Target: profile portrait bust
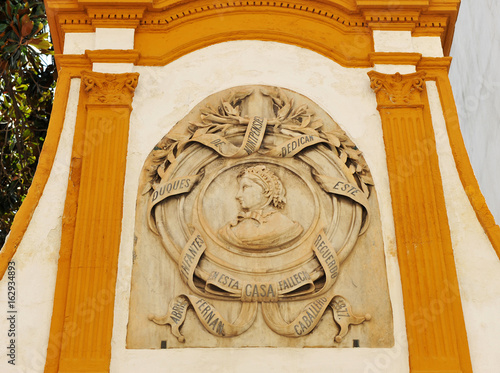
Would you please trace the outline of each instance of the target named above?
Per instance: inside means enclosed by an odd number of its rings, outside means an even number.
[[[239,189],[235,197],[240,206],[240,211],[236,219],[228,223],[217,232],[220,238],[233,245],[247,249],[256,250],[273,249],[295,240],[303,231],[302,225],[293,221],[280,211],[286,206],[286,191],[280,179],[266,165],[257,165],[244,169],[238,176]]]

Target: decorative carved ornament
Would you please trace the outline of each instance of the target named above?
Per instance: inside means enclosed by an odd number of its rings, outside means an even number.
[[[98,73],[86,71],[82,71],[82,81],[84,88],[84,90],[89,96],[88,104],[121,105],[131,105],[135,89],[138,83],[139,73],[134,73],[114,74]]]
[[[398,73],[391,75],[379,73],[371,70],[368,74],[371,82],[371,87],[377,95],[377,101],[380,107],[410,106],[421,105],[421,101],[420,94],[423,90],[425,86],[425,81],[424,81],[426,73],[422,71],[416,73],[404,75]]]
[[[147,182],[142,192],[148,199],[145,211],[150,231],[158,235],[164,248],[176,265],[177,271],[188,290],[173,297],[162,316],[150,315],[148,319],[159,325],[169,325],[180,343],[186,341],[179,328],[185,323],[188,308],[192,307],[199,321],[208,332],[217,337],[236,337],[247,331],[254,323],[260,311],[267,326],[274,332],[284,337],[302,337],[312,332],[328,309],[333,309],[333,317],[339,328],[334,340],[339,344],[349,331],[349,325],[362,323],[372,318],[369,314],[358,316],[353,314],[349,301],[334,289],[341,267],[370,223],[371,210],[369,198],[373,181],[361,153],[340,128],[330,119],[324,125],[325,114],[320,115],[282,89],[264,86],[234,88],[220,97],[217,105],[208,104],[203,110],[191,114],[187,128],[174,128],[155,148],[149,159]],[[292,321],[283,315],[280,305],[303,301]],[[224,301],[222,307],[240,309],[235,321],[228,320],[213,302]]]

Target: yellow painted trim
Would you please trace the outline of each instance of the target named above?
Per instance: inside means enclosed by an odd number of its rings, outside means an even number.
[[[417,70],[422,71],[426,71],[429,79],[436,81],[440,97],[448,133],[449,140],[457,169],[464,189],[475,212],[477,217],[489,239],[499,259],[500,259],[500,227],[496,224],[495,220],[488,207],[480,189],[469,159],[460,128],[458,116],[451,86],[448,75],[451,58],[423,58],[417,66]]]
[[[60,72],[58,79],[50,122],[34,178],[27,195],[15,217],[12,225],[10,233],[0,253],[0,279],[3,278],[9,262],[16,252],[31,221],[33,215],[45,188],[51,172],[58,147],[60,138],[64,123],[66,108],[71,81],[71,77],[68,73]]]
[[[414,53],[392,52],[374,52],[369,54],[370,61],[372,64],[372,66],[376,64],[406,65],[416,65],[421,60],[422,56],[420,53]]]
[[[462,308],[440,171],[428,99],[424,82],[425,72],[403,75],[399,74],[389,75],[370,71],[371,86],[375,91],[382,124],[392,202],[399,264],[400,268],[409,351],[411,372],[472,372],[466,331]],[[427,314],[434,315],[431,319],[426,319]]]
[[[347,40],[346,35],[370,33],[372,29],[411,30],[417,35],[432,35],[441,36],[445,52],[448,53],[460,0],[389,0],[385,1],[369,0],[320,0],[250,1],[214,2],[210,0],[198,0],[182,1],[176,0],[116,1],[111,9],[107,0],[95,0],[84,2],[77,0],[45,0],[56,52],[61,54],[65,32],[94,32],[96,27],[123,27],[136,28],[137,32],[148,33],[167,32],[171,29],[189,23],[194,24],[205,18],[216,18],[233,31],[228,36],[238,40],[245,37],[244,32],[252,39],[278,41],[306,47],[328,56],[325,50],[332,50],[342,57],[336,61],[345,66],[361,66],[360,61],[368,61],[368,53],[374,50],[365,49],[364,41],[361,49],[366,53],[361,57],[356,55],[354,61],[335,44],[338,38],[349,43],[345,47],[360,48],[359,40]],[[296,21],[311,19],[318,24],[316,37],[301,41],[300,36],[307,36],[307,27],[302,31],[302,22],[295,22],[289,31],[280,28],[282,21],[275,24],[271,23],[261,30],[246,26],[243,17],[237,19],[243,21],[241,28],[237,30],[238,23],[228,23],[226,18],[231,17],[235,13],[243,13],[247,16],[273,14],[279,18],[281,13]],[[224,41],[222,33],[207,32],[209,28],[204,27],[189,32],[196,32],[196,40],[215,38]],[[340,30],[342,35],[322,40],[321,23]],[[167,44],[164,55],[180,46],[175,39],[168,38],[162,41]],[[150,64],[155,55],[142,50],[138,50],[145,59],[140,64]],[[167,63],[172,60],[163,58],[162,62]],[[280,39],[280,33],[287,36]],[[315,49],[315,45],[320,45],[319,50]]]
[[[82,80],[69,179],[63,219],[63,225],[54,302],[45,369],[45,373],[91,372],[108,373],[111,356],[111,343],[114,309],[114,302],[123,205],[123,195],[131,104],[138,77],[138,73],[116,74],[105,74],[90,72],[81,72]]]
[[[68,54],[64,55],[60,54],[56,54],[55,59],[58,69],[64,69],[64,72],[71,75],[71,77],[80,77],[81,71],[84,70],[92,70],[92,62],[87,56],[83,55],[72,55]]]
[[[152,25],[144,25],[137,28],[135,38],[135,45],[141,56],[138,65],[159,66],[165,65],[191,52],[215,44],[228,41],[243,40],[253,40],[274,41],[303,47],[321,54],[347,67],[370,67],[368,53],[373,51],[373,42],[370,30],[365,27],[350,27],[319,14],[278,7],[268,7],[265,11],[259,8],[243,11],[238,8],[224,8],[218,12],[206,10],[202,13],[158,25],[153,30]]]
[[[82,158],[80,149],[85,140],[85,134],[86,114],[85,107],[86,97],[83,93],[82,87],[80,89],[78,106],[72,150],[70,169],[63,216],[62,221],[61,248],[60,247],[54,299],[46,361],[44,373],[57,373],[59,370],[59,364],[60,356],[64,334],[73,333],[75,328],[68,328],[64,329],[67,298],[69,282],[69,277],[77,209],[80,184]]]
[[[105,50],[85,50],[85,56],[93,63],[132,63],[136,64],[139,60],[140,56],[139,52],[135,50],[111,50],[107,49]]]

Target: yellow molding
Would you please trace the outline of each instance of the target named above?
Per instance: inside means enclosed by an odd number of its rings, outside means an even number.
[[[93,29],[98,28],[127,28],[134,29],[138,27],[140,25],[140,21],[136,20],[125,20],[127,21],[117,19],[115,20],[94,20],[92,21],[92,25]],[[74,33],[76,31],[70,30]]]
[[[319,1],[303,0],[301,1],[294,1],[294,3],[306,5],[310,5],[312,4],[317,8],[322,8],[316,4],[322,3],[324,7],[325,6],[335,7],[339,9],[348,13],[354,13],[358,10],[356,0],[331,0]],[[183,0],[152,0],[152,8],[156,10],[162,10],[175,7],[187,3],[187,1]],[[260,1],[248,1],[249,4],[258,6],[263,5],[268,5],[268,3],[274,5],[275,1],[262,1],[262,5]],[[276,2],[279,7],[282,4],[287,4],[291,2],[287,2],[279,1],[281,2]],[[233,1],[237,4],[244,3],[242,4],[246,5],[247,1]],[[217,5],[222,4],[222,2],[216,3],[212,2],[211,4]]]
[[[430,4],[431,0],[356,0],[357,6],[363,9],[369,9],[386,8],[395,10],[402,9],[416,9],[427,8]]]
[[[272,12],[286,12],[287,16],[299,19],[314,16],[317,22],[328,22],[332,28],[336,26],[345,33],[358,32],[357,28],[388,29],[393,30],[412,30],[418,35],[436,35],[442,37],[445,53],[448,53],[458,8],[458,0],[402,0],[398,1],[356,0],[314,0],[302,1],[298,0],[276,1],[248,1],[214,2],[210,0],[193,0],[189,1],[167,0],[137,1],[115,1],[116,7],[110,8],[108,2],[101,0],[78,2],[74,0],[61,1],[57,0],[46,0],[49,20],[53,34],[56,53],[61,53],[64,35],[67,32],[89,32],[98,27],[124,27],[141,28],[143,32],[156,32],[161,26],[194,22],[202,13],[204,17],[217,17],[222,20],[232,12],[239,12],[265,14]],[[140,51],[147,61],[156,58]],[[343,66],[350,66],[343,61]],[[241,33],[248,31],[241,29]],[[266,37],[263,33],[259,37]],[[364,56],[364,61],[369,58]],[[301,32],[299,27],[297,34]],[[206,39],[211,35],[205,35]]]
[[[417,70],[428,71],[428,79],[435,80],[435,76],[432,72],[435,70],[444,70],[447,74],[449,71],[452,60],[452,57],[424,57],[417,63]]]
[[[88,23],[70,23],[68,24],[63,24],[61,25],[61,29],[64,35],[69,32],[70,33],[88,33],[95,32],[96,25]],[[62,49],[61,52],[62,54]]]
[[[72,77],[79,77],[82,70],[91,70],[92,66],[92,62],[88,57],[84,55],[56,54],[55,56],[56,65],[58,69],[63,69],[71,74]]]
[[[206,16],[215,11],[220,16],[227,12],[241,11],[257,13],[267,13],[270,11],[285,11],[291,15],[304,16],[308,15],[311,16],[316,15],[320,19],[335,24],[346,32],[353,27],[365,27],[364,18],[359,14],[347,13],[338,7],[323,3],[318,5],[315,1],[298,1],[262,2],[258,1],[242,2],[227,2],[215,3],[205,0],[196,0],[183,3],[183,4],[164,12],[148,12],[141,20],[141,25],[156,25],[177,23],[185,19],[194,18],[201,16]]]
[[[103,6],[95,6],[89,5],[85,8],[88,16],[92,21],[97,20],[104,20],[108,19],[111,21],[121,20],[125,24],[131,20],[136,21],[142,18],[146,9],[146,6],[135,7],[134,4],[128,3],[126,5],[122,5],[118,4],[115,6],[109,7],[109,1]]]
[[[439,27],[435,27],[429,28],[425,26],[421,26],[423,27],[415,27],[415,28],[412,33],[412,36],[417,37],[427,36],[431,36],[440,37],[444,31],[446,29]]]
[[[489,239],[499,259],[500,259],[500,228],[497,224],[486,203],[479,186],[469,159],[460,128],[458,116],[451,86],[448,75],[449,67],[451,63],[451,57],[443,58],[423,58],[417,66],[417,71],[426,71],[428,79],[436,81],[437,86],[440,97],[452,152],[462,185],[475,212],[477,217]]]
[[[85,50],[85,56],[93,63],[132,63],[136,64],[139,60],[141,54],[136,50],[117,50],[106,49],[102,50]]]
[[[59,73],[53,107],[57,108],[52,112],[46,137],[39,160],[36,172],[26,197],[15,217],[10,232],[4,245],[0,252],[0,279],[2,279],[10,261],[16,252],[27,229],[44,190],[51,173],[52,168],[58,147],[61,134],[64,123],[67,102],[69,93],[71,78],[70,74],[63,71]]]
[[[414,53],[392,52],[373,52],[369,54],[370,61],[372,65],[377,64],[407,65],[416,65],[421,60],[422,56],[420,53]]]
[[[62,220],[62,230],[56,281],[53,307],[45,367],[44,373],[58,373],[60,357],[64,334],[73,333],[73,328],[68,328],[64,329],[70,269],[71,262],[78,203],[78,197],[80,186],[82,158],[80,149],[85,140],[85,131],[86,117],[85,109],[86,97],[83,93],[82,87],[80,87],[78,107],[73,142],[69,177]]]
[[[388,22],[368,22],[368,26],[373,30],[397,31],[414,31],[416,26],[415,27],[415,23],[409,22],[399,22],[395,23],[390,21]]]
[[[208,13],[202,16],[197,16],[197,23],[187,20],[164,26],[163,32],[152,32],[147,28],[139,27],[136,32],[135,45],[141,56],[138,65],[164,65],[188,53],[217,43],[234,40],[254,40],[275,41],[300,46],[317,52],[335,61],[344,66],[355,67],[369,67],[368,53],[373,51],[373,41],[368,28],[358,28],[358,32],[344,33],[336,24],[324,20],[319,16],[306,13],[296,13],[292,18],[288,11],[276,7],[267,13],[242,12],[236,11],[227,13],[222,17],[215,13]],[[164,34],[168,28],[168,39]]]

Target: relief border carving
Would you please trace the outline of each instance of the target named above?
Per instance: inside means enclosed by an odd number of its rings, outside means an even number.
[[[186,341],[179,328],[185,323],[188,308],[192,308],[205,329],[216,337],[238,337],[251,327],[260,308],[265,322],[271,330],[282,336],[299,338],[314,330],[327,308],[331,308],[336,322],[340,329],[334,339],[339,344],[347,334],[350,326],[371,320],[371,315],[357,316],[352,313],[351,306],[346,299],[332,290],[339,274],[340,265],[353,249],[356,239],[345,239],[346,247],[333,247],[331,241],[332,235],[319,226],[308,232],[308,239],[301,250],[311,253],[301,259],[301,267],[280,267],[275,270],[267,270],[259,275],[251,270],[243,271],[220,266],[215,249],[209,249],[212,238],[206,236],[203,226],[183,227],[186,237],[185,243],[176,248],[175,240],[169,233],[180,229],[167,226],[167,216],[171,216],[173,211],[161,213],[163,204],[176,200],[183,201],[194,189],[205,190],[212,180],[206,176],[205,167],[218,157],[239,164],[240,160],[258,164],[246,170],[267,169],[263,164],[272,159],[299,159],[311,168],[310,178],[321,191],[332,198],[342,198],[358,210],[358,218],[347,235],[362,235],[368,227],[370,217],[368,198],[373,181],[361,153],[340,128],[325,130],[322,121],[304,104],[296,103],[280,88],[233,88],[217,107],[207,106],[201,110],[199,120],[189,122],[188,133],[170,132],[155,148],[149,162],[149,180],[141,193],[148,196],[147,217],[149,229],[160,236],[167,251],[177,264],[181,278],[188,286],[191,293],[183,293],[170,300],[167,313],[161,316],[150,314],[149,319],[159,325],[170,325],[172,333],[180,342]],[[330,176],[309,159],[311,152],[324,153],[336,159],[346,179]],[[225,318],[208,299],[241,302],[242,307],[234,322]],[[292,300],[310,300],[292,321],[285,321],[277,305]],[[274,115],[243,114],[246,100],[271,102],[274,108]],[[186,171],[184,164],[189,157],[195,157],[197,166]],[[206,162],[195,153],[204,148]],[[258,247],[235,250],[253,250],[259,259]],[[176,220],[183,222],[186,218],[181,216]]]

